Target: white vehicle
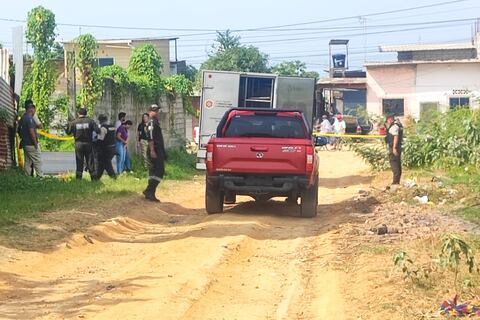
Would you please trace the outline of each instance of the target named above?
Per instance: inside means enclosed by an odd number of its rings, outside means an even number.
[[[216,133],[216,129],[225,112],[232,108],[272,108],[296,110],[302,110],[311,128],[313,121],[315,102],[315,78],[285,77],[272,74],[252,73],[220,71],[203,71],[202,76],[201,106],[199,136],[199,150],[197,154],[197,169],[205,169],[206,147],[210,138]]]

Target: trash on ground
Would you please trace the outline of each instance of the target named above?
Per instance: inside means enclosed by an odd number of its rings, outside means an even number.
[[[442,315],[457,317],[465,317],[480,316],[480,300],[478,297],[472,300],[465,302],[461,304],[457,304],[458,297],[456,294],[453,299],[444,301],[440,306]]]
[[[414,200],[421,204],[427,204],[428,202],[428,196],[424,195],[426,196],[418,197],[420,196],[415,196]]]

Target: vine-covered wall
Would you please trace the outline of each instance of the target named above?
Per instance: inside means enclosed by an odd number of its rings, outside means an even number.
[[[103,93],[94,110],[94,115],[96,119],[99,114],[106,114],[113,125],[117,119],[118,113],[122,111],[127,113],[127,119],[132,121],[133,125],[129,133],[131,138],[128,147],[131,152],[136,153],[136,147],[135,143],[137,126],[141,120],[142,114],[148,111],[150,105],[143,102],[136,98],[133,89],[127,89],[124,95],[119,99],[113,99],[113,82],[110,80],[105,80]],[[160,117],[160,121],[165,141],[167,147],[181,146],[185,144],[186,137],[185,114],[182,96],[178,94],[174,96],[163,94],[159,97],[157,104],[161,107]]]

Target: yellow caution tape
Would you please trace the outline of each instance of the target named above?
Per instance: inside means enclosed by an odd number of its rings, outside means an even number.
[[[16,146],[17,162],[19,167],[22,168],[24,167],[24,159],[23,155],[22,148],[20,148],[20,138],[18,134],[17,135],[15,140]]]
[[[313,135],[316,136],[334,137],[353,138],[371,139],[384,138],[385,138],[385,135],[373,134],[359,135],[361,134],[340,134],[324,133],[320,133],[314,132]]]
[[[43,130],[37,130],[38,133],[43,136],[50,139],[65,141],[69,141],[75,139],[71,136],[60,136],[53,134],[51,134]]]

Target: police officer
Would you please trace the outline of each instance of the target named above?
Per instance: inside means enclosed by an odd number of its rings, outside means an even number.
[[[115,144],[115,134],[116,130],[114,126],[108,123],[108,118],[105,114],[98,115],[98,120],[100,124],[100,131],[94,144],[95,154],[95,174],[94,178],[97,180],[100,180],[105,170],[109,176],[115,180],[116,176],[112,163],[112,160],[116,153]]]
[[[147,124],[147,132],[148,146],[147,155],[149,162],[149,175],[148,186],[143,192],[146,199],[152,201],[159,202],[155,195],[156,189],[164,175],[164,162],[167,158],[164,145],[164,141],[158,118],[159,107],[155,104],[151,106],[149,114],[150,118],[149,122]]]
[[[94,178],[93,163],[92,146],[93,132],[99,133],[100,131],[96,123],[87,116],[87,110],[81,107],[78,111],[78,118],[71,122],[67,130],[67,133],[73,135],[75,140],[76,171],[76,179],[82,179],[84,165],[86,162],[92,181]]]
[[[401,174],[402,174],[401,159],[403,136],[403,127],[399,120],[395,119],[394,115],[387,115],[387,129],[386,142],[388,146],[389,152],[389,159],[391,167],[393,174],[393,180],[392,184],[397,186],[400,182]]]

